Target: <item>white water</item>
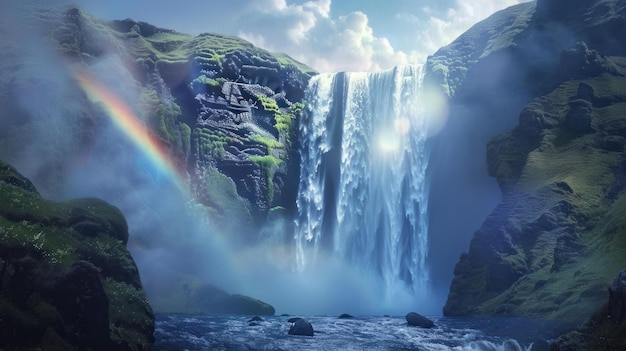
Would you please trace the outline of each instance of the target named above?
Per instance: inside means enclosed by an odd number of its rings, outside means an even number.
[[[426,121],[420,103],[423,73],[421,67],[406,66],[376,73],[352,73],[322,74],[311,79],[306,96],[308,103],[300,128],[301,148],[301,167],[296,238],[298,267],[303,271],[321,257],[332,255],[361,270],[379,275],[384,281],[388,298],[395,290],[408,288],[412,292],[424,291],[428,283],[426,260],[428,252],[427,223],[427,207],[428,189],[425,177],[428,160]]]

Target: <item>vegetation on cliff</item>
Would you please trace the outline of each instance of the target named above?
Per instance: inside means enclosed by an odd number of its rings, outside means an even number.
[[[494,138],[487,146],[488,173],[496,178],[503,194],[503,199],[474,235],[469,252],[462,255],[456,267],[444,313],[448,315],[532,315],[580,323],[601,307],[608,299],[607,288],[615,275],[626,266],[626,186],[625,117],[623,112],[626,108],[626,46],[622,39],[624,28],[612,26],[615,18],[626,14],[614,1],[562,3],[563,12],[548,12],[555,1],[546,0],[513,7],[476,26],[448,49],[467,48],[462,43],[483,37],[481,50],[464,52],[477,59],[467,61],[467,75],[454,74],[458,81],[448,79],[447,85],[454,98],[469,104],[483,102],[468,100],[468,96],[477,96],[492,85],[475,74],[505,55],[507,70],[521,61],[516,72],[505,72],[501,82],[512,82],[508,93],[494,91],[490,96],[495,100],[512,92],[528,96],[530,101],[517,113],[518,123],[512,130]],[[490,31],[490,25],[505,20],[514,31]],[[462,51],[451,51],[432,62],[456,62],[454,54]],[[504,118],[504,112],[499,111],[490,118]],[[478,93],[464,87],[479,86]]]
[[[33,349],[42,347],[69,350],[97,349],[122,350],[148,350],[153,343],[154,316],[143,291],[136,265],[125,247],[128,238],[128,228],[124,217],[118,209],[98,199],[83,199],[55,202],[42,198],[29,180],[23,177],[8,164],[0,161],[0,349]]]

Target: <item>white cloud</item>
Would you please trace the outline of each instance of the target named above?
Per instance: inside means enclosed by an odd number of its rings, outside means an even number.
[[[422,54],[431,54],[441,47],[450,43],[473,25],[488,17],[494,13],[505,8],[524,2],[529,0],[502,0],[498,1],[488,0],[478,0],[470,1],[455,0],[455,7],[449,8],[445,13],[438,15],[434,14],[431,8],[425,9],[431,15],[423,26],[415,32],[415,39],[416,50]],[[407,18],[400,18],[406,21],[410,20],[417,21],[417,17]]]
[[[242,15],[236,25],[239,29],[238,35],[256,45],[272,51],[284,52],[322,72],[349,71],[372,71],[384,69],[400,64],[423,62],[427,56],[434,53],[439,48],[448,44],[474,24],[499,10],[529,0],[480,0],[468,1],[456,0],[453,6],[442,12],[436,12],[433,7],[423,6],[418,13],[402,13],[390,20],[397,21],[396,26],[402,28],[397,35],[396,42],[411,43],[403,46],[403,50],[393,46],[388,38],[376,34],[370,24],[367,14],[357,11],[336,17],[331,17],[331,0],[312,0],[299,4],[291,4],[285,0],[249,0],[249,15]]]

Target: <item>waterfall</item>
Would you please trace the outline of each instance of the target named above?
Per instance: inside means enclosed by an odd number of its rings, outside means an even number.
[[[388,291],[394,287],[405,286],[415,291],[425,288],[428,280],[426,263],[428,234],[427,209],[428,189],[425,177],[428,160],[426,122],[421,106],[423,69],[415,66],[404,66],[377,73],[351,73],[321,74],[312,78],[306,93],[307,106],[300,127],[301,168],[295,238],[298,266],[301,270],[314,263],[321,252],[340,258],[353,266],[380,275]]]

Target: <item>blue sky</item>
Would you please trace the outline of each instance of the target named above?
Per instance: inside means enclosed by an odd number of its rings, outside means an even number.
[[[83,9],[101,18],[112,19],[130,18],[190,34],[209,32],[236,35],[270,51],[284,52],[322,72],[349,71],[372,71],[384,69],[400,64],[423,62],[428,55],[450,42],[474,24],[499,10],[529,0],[311,0],[117,0],[75,0]]]

